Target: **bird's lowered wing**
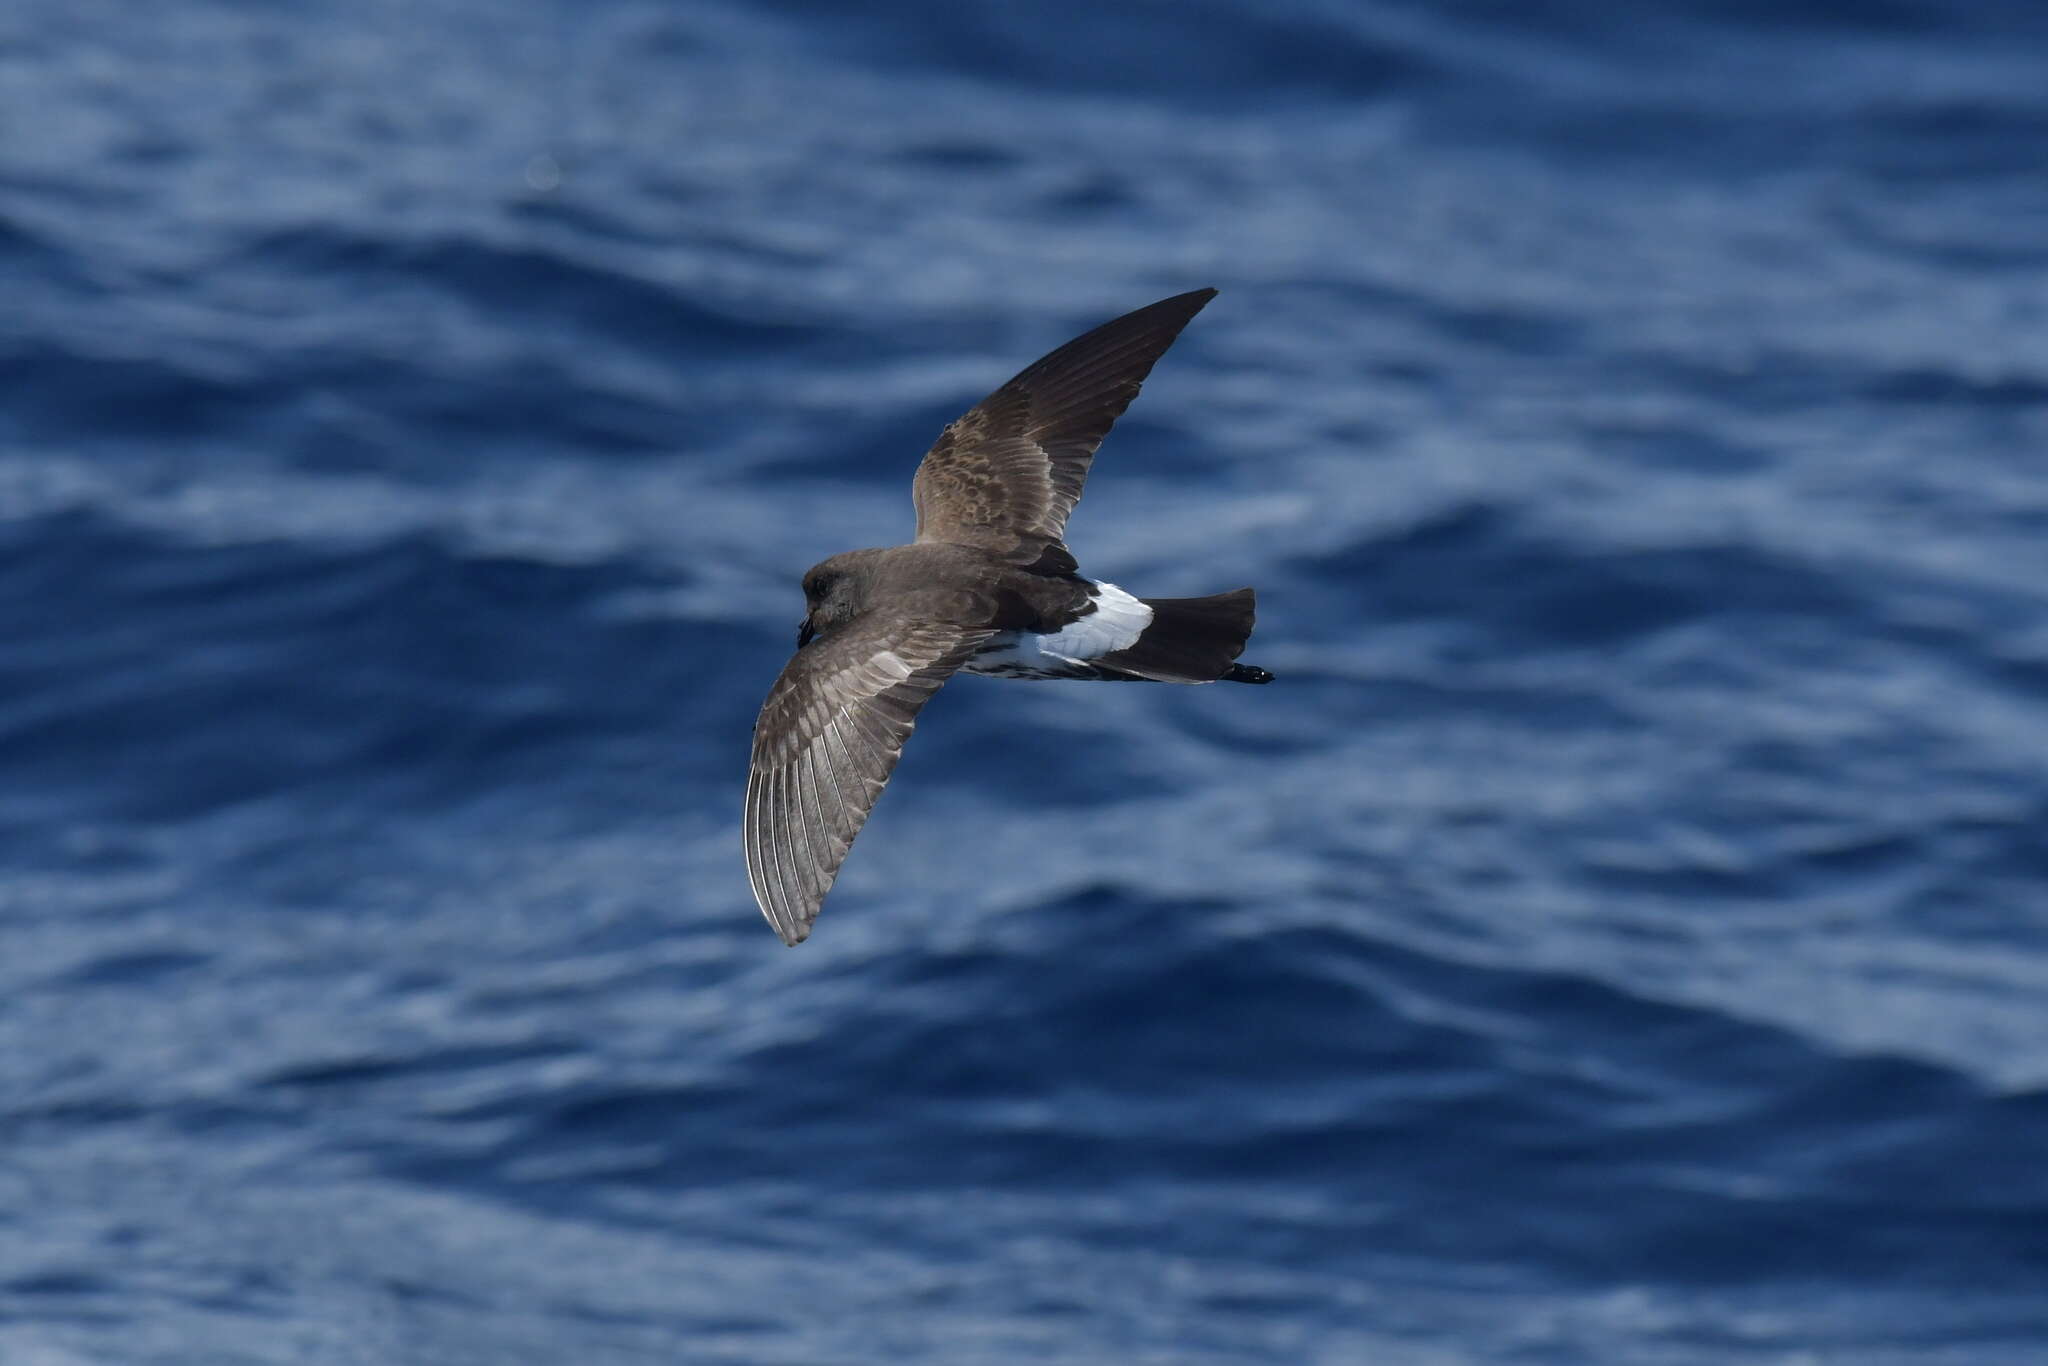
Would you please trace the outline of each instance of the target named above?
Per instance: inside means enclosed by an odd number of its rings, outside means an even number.
[[[1061,543],[1066,521],[1079,498],[1096,450],[1118,416],[1125,411],[1157,360],[1216,291],[1202,289],[1163,300],[1108,322],[1039,359],[946,428],[921,462],[913,483],[918,539],[985,548],[1015,563],[1032,564],[1054,547],[1060,571],[1074,568]]]
[[[743,826],[749,881],[763,913],[786,944],[804,941],[842,862],[896,764],[922,706],[992,632],[919,621],[884,621],[872,616],[851,621],[799,650],[772,687],[756,723]]]

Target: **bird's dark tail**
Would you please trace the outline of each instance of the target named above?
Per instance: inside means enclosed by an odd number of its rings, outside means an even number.
[[[1123,650],[1101,656],[1091,662],[1149,680],[1180,683],[1205,683],[1215,681],[1267,683],[1273,676],[1265,670],[1234,663],[1249,639],[1255,620],[1255,592],[1250,587],[1208,597],[1175,599],[1140,599],[1154,614],[1136,643]]]

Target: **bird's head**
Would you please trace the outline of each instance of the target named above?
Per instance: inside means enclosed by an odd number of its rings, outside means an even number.
[[[860,558],[870,553],[857,551],[835,556],[812,567],[802,580],[808,610],[798,632],[798,647],[802,648],[818,635],[825,633],[852,619],[865,607],[868,583],[867,575],[863,574]]]

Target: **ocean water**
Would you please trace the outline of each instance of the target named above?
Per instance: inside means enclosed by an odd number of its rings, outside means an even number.
[[[1411,0],[956,3],[13,0],[0,14],[0,1366],[933,1362],[1997,1366],[2048,1361],[2048,15],[2033,3],[1425,4]],[[831,552],[909,535],[908,476],[938,426],[1045,349],[1129,307],[1211,283],[1220,288],[1108,442],[1070,534],[1085,569],[1152,596],[1259,587],[1261,690],[955,682],[935,700],[809,943],[783,950],[751,904],[737,842],[750,721],[793,641],[802,569]]]

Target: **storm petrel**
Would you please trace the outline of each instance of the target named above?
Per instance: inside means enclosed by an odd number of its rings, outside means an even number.
[[[849,551],[822,561],[804,575],[807,614],[799,629],[796,654],[771,689],[755,726],[744,816],[745,853],[752,890],[769,922],[788,946],[805,940],[849,848],[890,776],[921,707],[956,670],[1021,679],[1268,683],[1268,671],[1235,662],[1253,629],[1255,601],[1251,587],[1202,598],[1145,599],[1082,576],[1062,537],[1097,448],[1161,355],[1216,291],[1201,288],[1126,314],[1055,350],[1021,372],[941,432],[915,474],[916,539],[906,546]]]

